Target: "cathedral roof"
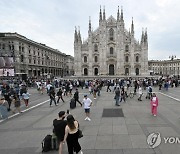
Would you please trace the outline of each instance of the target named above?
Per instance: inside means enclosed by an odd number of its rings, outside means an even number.
[[[116,23],[116,20],[112,15],[107,19],[107,23]]]

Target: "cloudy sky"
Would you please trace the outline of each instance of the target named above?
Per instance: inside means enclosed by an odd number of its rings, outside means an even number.
[[[91,17],[92,25],[94,30],[98,27],[99,13],[100,6],[105,6],[107,19],[112,14],[116,19],[118,6],[123,7],[125,26],[127,30],[131,27],[132,16],[134,20],[135,38],[140,41],[142,29],[147,27],[149,43],[149,59],[168,59],[170,56],[175,55],[180,58],[180,0],[0,0],[0,32],[16,32],[28,38],[37,42],[46,44],[46,45],[59,50],[64,53],[74,55],[73,51],[74,33],[75,26],[80,26],[82,38],[87,39],[89,15]]]

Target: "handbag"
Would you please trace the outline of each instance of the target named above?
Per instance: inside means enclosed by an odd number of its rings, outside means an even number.
[[[82,130],[78,129],[78,138],[82,138],[83,136]]]

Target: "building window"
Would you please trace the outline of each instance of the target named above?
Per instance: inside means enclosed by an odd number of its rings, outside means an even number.
[[[31,59],[29,59],[29,63],[31,63]]]
[[[36,64],[36,60],[34,58],[34,64]]]
[[[113,54],[113,47],[111,47],[110,50],[110,54]]]
[[[111,28],[109,31],[109,40],[112,41],[114,40],[114,30]]]
[[[84,68],[84,75],[87,76],[88,74],[88,69],[86,68]]]
[[[22,54],[20,57],[21,62],[24,62],[24,56]]]
[[[139,62],[139,58],[140,57],[136,56],[136,62]]]
[[[87,63],[87,56],[84,56],[84,63]]]
[[[98,62],[98,57],[96,55],[94,60],[96,61],[94,62]]]
[[[127,44],[125,47],[125,51],[128,52],[129,52],[129,46]]]
[[[94,51],[97,52],[98,52],[98,47],[96,43],[94,46]]]
[[[126,62],[130,61],[129,60],[128,56],[126,56],[125,59]]]

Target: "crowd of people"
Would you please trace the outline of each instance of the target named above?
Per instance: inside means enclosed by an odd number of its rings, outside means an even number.
[[[125,79],[104,79],[82,80],[69,80],[59,79],[47,80],[43,79],[34,81],[35,80],[30,79],[26,82],[18,80],[14,81],[4,82],[3,81],[0,87],[1,98],[0,101],[0,110],[1,118],[5,119],[8,118],[9,112],[13,114],[17,112],[21,113],[21,105],[23,101],[25,107],[29,107],[29,101],[30,95],[28,91],[28,88],[32,87],[36,88],[39,94],[48,94],[50,99],[49,106],[51,107],[53,102],[57,107],[61,100],[64,104],[66,100],[64,97],[69,97],[73,99],[76,107],[76,103],[77,103],[84,108],[85,116],[85,121],[91,121],[90,114],[90,110],[93,101],[85,93],[83,100],[80,100],[79,93],[79,89],[86,89],[93,98],[95,100],[101,96],[101,91],[103,87],[106,87],[106,92],[114,94],[115,104],[116,106],[120,106],[122,102],[126,103],[129,98],[133,98],[135,96],[139,96],[135,98],[139,101],[142,101],[142,97],[145,91],[145,99],[150,99],[151,113],[153,116],[157,116],[157,108],[159,103],[158,98],[154,92],[152,88],[157,87],[156,89],[167,91],[169,87],[178,87],[180,84],[179,78],[164,78],[162,77],[157,79],[150,78],[138,79],[129,78]],[[59,154],[62,154],[62,147],[65,142],[67,143],[69,154],[73,154],[73,151],[77,153],[83,153],[80,145],[78,141],[78,133],[79,125],[78,121],[74,119],[73,115],[69,114],[67,115],[65,111],[61,111],[58,118],[53,121],[55,135],[57,136],[59,145]],[[15,104],[13,109],[12,104]],[[66,120],[63,119],[66,117]]]

